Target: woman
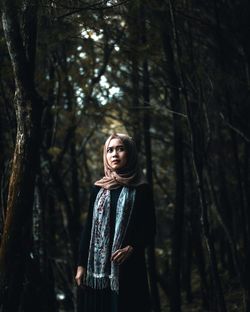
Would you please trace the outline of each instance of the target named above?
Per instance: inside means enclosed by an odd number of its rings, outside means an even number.
[[[144,252],[146,247],[153,240],[155,231],[155,221],[150,188],[142,176],[138,166],[136,146],[132,138],[124,134],[113,134],[107,140],[104,146],[103,157],[105,176],[96,182],[91,194],[87,222],[80,241],[78,265],[75,279],[78,286],[82,285],[85,289],[85,297],[84,302],[85,312],[150,312],[149,294]]]

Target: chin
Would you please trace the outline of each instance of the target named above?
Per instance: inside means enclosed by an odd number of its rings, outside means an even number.
[[[123,168],[123,166],[119,164],[115,165],[113,165],[111,166],[113,170],[118,170],[122,168]]]

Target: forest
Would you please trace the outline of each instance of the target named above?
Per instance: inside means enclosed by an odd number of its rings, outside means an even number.
[[[145,250],[153,312],[250,312],[250,306],[250,127],[250,2],[246,0],[88,0],[1,0],[0,53],[0,290],[0,312],[81,312],[82,290],[77,288],[74,278],[75,274],[80,232],[85,223],[91,185],[103,175],[102,150],[106,138],[113,132],[128,133],[136,142],[143,171],[153,188],[154,206],[157,224],[155,242]]]

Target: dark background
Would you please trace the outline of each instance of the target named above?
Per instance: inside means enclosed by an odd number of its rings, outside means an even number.
[[[69,1],[1,0],[0,51],[0,231],[1,237],[0,260],[0,312],[25,311],[47,312],[68,311],[81,311],[81,293],[77,295],[74,279],[80,229],[85,222],[90,185],[103,175],[102,162],[102,144],[113,131],[129,133],[136,141],[143,170],[153,187],[157,227],[156,245],[148,247],[147,258],[152,301],[154,312],[207,311],[250,311],[250,288],[249,269],[250,264],[249,207],[250,199],[249,154],[250,132],[249,120],[250,60],[250,1],[213,0],[209,1],[185,0]]]

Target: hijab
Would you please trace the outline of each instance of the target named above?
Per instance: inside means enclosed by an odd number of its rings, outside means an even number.
[[[114,133],[106,140],[103,151],[104,177],[101,179],[95,182],[95,185],[99,186],[105,189],[114,189],[120,186],[131,186],[135,187],[142,184],[144,184],[147,182],[143,176],[138,164],[138,158],[136,146],[134,140],[129,136],[125,134],[118,133]],[[127,162],[125,167],[115,170],[108,164],[107,157],[107,150],[111,140],[115,138],[120,139],[124,146],[125,150],[127,153]]]

